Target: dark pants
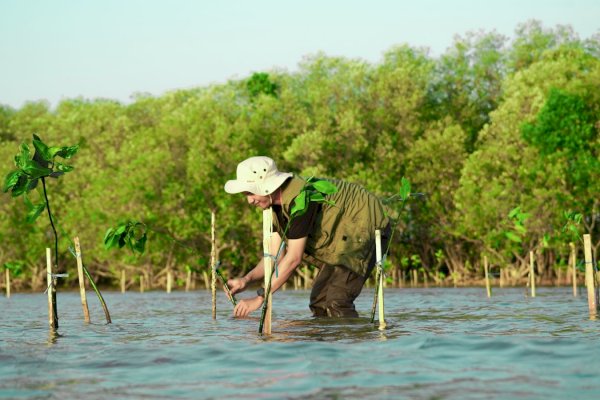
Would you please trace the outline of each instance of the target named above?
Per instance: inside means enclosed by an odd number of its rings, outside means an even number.
[[[358,313],[355,308],[354,301],[359,295],[366,280],[369,276],[376,263],[376,257],[375,252],[373,249],[373,255],[369,261],[368,270],[366,276],[362,276],[352,271],[348,268],[342,265],[332,266],[325,266],[321,268],[313,284],[310,299],[310,308],[314,316],[319,317],[358,317]],[[382,232],[382,252],[386,251],[391,231],[389,226]],[[372,245],[374,249],[374,242]]]

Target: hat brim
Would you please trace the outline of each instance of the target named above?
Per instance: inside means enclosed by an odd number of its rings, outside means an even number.
[[[291,173],[278,172],[277,174],[271,177],[266,181],[261,183],[251,182],[245,182],[237,180],[230,180],[226,183],[224,188],[226,192],[232,194],[244,192],[249,192],[258,195],[266,196],[272,193],[284,183],[288,178],[294,175]]]
[[[227,193],[234,194],[243,192],[247,192],[256,193],[259,189],[255,183],[249,183],[243,182],[236,180],[230,180],[225,184],[224,188]]]

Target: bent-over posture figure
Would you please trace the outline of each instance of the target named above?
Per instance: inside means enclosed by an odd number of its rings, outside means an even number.
[[[328,180],[338,187],[338,192],[327,196],[334,204],[310,202],[305,214],[293,218],[285,236],[286,246],[278,260],[278,276],[272,275],[272,292],[277,291],[287,280],[298,266],[304,261],[320,269],[313,285],[310,298],[310,308],[314,316],[347,317],[359,317],[354,304],[375,264],[375,230],[380,229],[382,233],[382,245],[385,250],[390,233],[390,221],[384,211],[384,207],[377,197],[358,185],[338,180]],[[275,255],[279,249],[284,231],[289,221],[294,200],[306,183],[304,179],[291,173],[279,172],[272,158],[261,156],[248,158],[237,166],[237,179],[228,181],[224,186],[227,193],[244,193],[249,204],[264,209],[272,207],[273,212],[274,230],[271,243],[271,254]],[[246,276],[227,281],[232,294],[244,291],[250,282],[262,280],[264,276],[263,258]],[[260,308],[264,300],[264,289],[259,289],[256,297],[240,300],[234,310],[234,315],[243,317]]]

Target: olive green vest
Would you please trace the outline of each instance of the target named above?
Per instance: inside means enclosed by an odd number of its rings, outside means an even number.
[[[390,222],[384,211],[384,207],[377,197],[358,185],[338,180],[327,179],[338,187],[338,192],[326,197],[336,204],[330,205],[325,203],[321,205],[321,211],[317,214],[313,228],[308,237],[304,253],[304,260],[319,267],[326,265],[342,265],[363,276],[366,274],[370,260],[375,252],[375,230],[379,229],[383,230]],[[303,188],[306,181],[296,175],[282,187],[282,211],[286,218],[290,220],[290,211],[293,201]],[[285,228],[277,218],[277,214],[273,212],[273,219],[276,230],[282,235]]]

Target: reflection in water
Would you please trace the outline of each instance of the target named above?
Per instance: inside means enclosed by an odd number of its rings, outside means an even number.
[[[56,331],[53,327],[49,327],[47,344],[48,346],[49,347],[50,347],[57,343],[59,337],[61,337],[57,330]]]

